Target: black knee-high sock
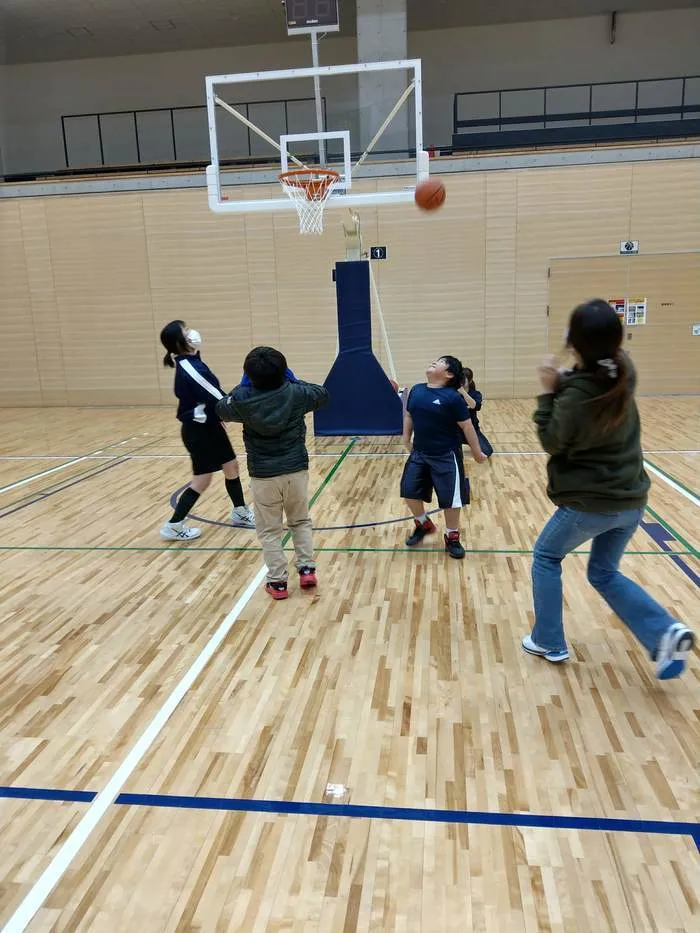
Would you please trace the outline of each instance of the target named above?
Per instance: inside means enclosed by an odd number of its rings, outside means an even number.
[[[245,506],[245,501],[241,483],[239,477],[232,479],[226,479],[225,484],[227,492],[235,508]]]
[[[201,494],[190,487],[188,487],[181,495],[176,505],[174,513],[170,520],[171,524],[183,521],[195,504]]]

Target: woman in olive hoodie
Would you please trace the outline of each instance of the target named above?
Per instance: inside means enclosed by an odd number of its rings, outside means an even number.
[[[587,579],[645,647],[656,664],[656,675],[660,680],[680,676],[694,643],[694,634],[618,569],[623,553],[642,519],[650,483],[643,466],[639,415],[634,398],[635,376],[631,361],[621,348],[623,331],[619,318],[608,304],[598,298],[574,309],[569,322],[568,343],[577,363],[571,371],[558,371],[551,357],[539,370],[544,393],[539,397],[534,419],[542,446],[548,454],[548,496],[558,508],[541,533],[535,546],[532,570],[535,626],[522,642],[524,650],[554,663],[569,659],[562,619],[561,563],[566,555],[585,542],[592,540]]]

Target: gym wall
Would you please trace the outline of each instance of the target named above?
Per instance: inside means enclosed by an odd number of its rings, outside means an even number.
[[[0,406],[172,405],[172,372],[163,368],[158,333],[165,322],[181,317],[204,334],[203,356],[227,386],[237,383],[246,351],[259,342],[279,346],[291,365],[304,379],[323,380],[335,356],[336,314],[332,266],[345,255],[340,212],[327,212],[324,237],[300,237],[295,213],[239,216],[211,214],[202,188],[119,194],[0,199],[0,319],[3,323],[3,365],[0,371]],[[562,310],[558,309],[553,339],[549,334],[550,270],[562,261],[608,257],[604,276],[592,265],[568,292],[556,291],[556,301],[573,302],[605,293],[613,281],[637,289],[634,278],[609,279],[609,266],[634,270],[634,259],[618,257],[620,240],[640,240],[640,259],[671,253],[692,254],[677,277],[666,275],[662,258],[638,282],[649,292],[648,326],[664,336],[662,353],[646,355],[640,370],[641,393],[700,393],[700,338],[691,338],[691,322],[700,320],[700,159],[445,175],[449,195],[443,210],[425,215],[409,205],[361,211],[364,246],[387,245],[390,258],[373,265],[400,382],[420,381],[427,362],[443,353],[454,353],[475,370],[479,386],[490,397],[529,397],[536,392],[535,368],[553,340],[559,342]],[[378,357],[384,356],[374,327]]]

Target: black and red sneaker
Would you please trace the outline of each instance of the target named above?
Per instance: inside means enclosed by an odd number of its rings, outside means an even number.
[[[426,536],[436,532],[436,527],[430,518],[426,518],[423,522],[414,519],[415,526],[411,535],[407,538],[405,542],[407,546],[412,547],[421,543]]]
[[[464,559],[466,552],[460,541],[460,535],[459,531],[452,531],[444,534],[445,548],[446,552],[452,557],[456,559]]]
[[[275,600],[282,600],[288,598],[287,582],[268,582],[265,587],[266,592]]]
[[[305,566],[299,569],[299,573],[300,587],[303,589],[310,589],[316,587],[318,582],[317,580],[316,571],[314,567]]]

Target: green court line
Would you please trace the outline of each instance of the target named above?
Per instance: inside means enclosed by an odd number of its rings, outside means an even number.
[[[685,548],[691,556],[700,557],[700,552],[690,543],[651,507],[647,504],[646,511],[680,543]]]
[[[647,457],[645,457],[646,462],[656,470],[668,479],[672,481],[691,495],[700,500],[700,494],[689,487],[677,478],[654,463]]]
[[[339,457],[335,462],[315,492],[311,497],[309,503],[309,508],[314,505],[324,490],[331,481],[359,439],[356,437],[350,440]],[[287,532],[282,541],[282,546],[284,550],[291,537],[291,532]]]

